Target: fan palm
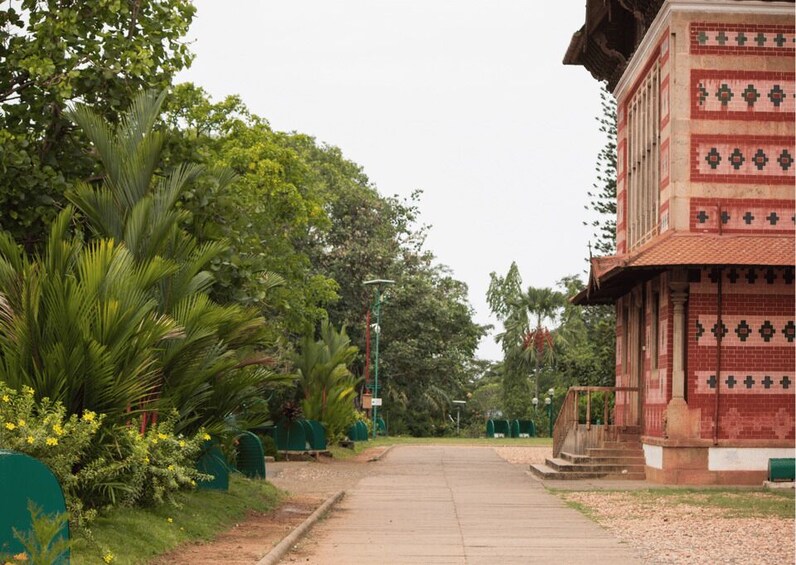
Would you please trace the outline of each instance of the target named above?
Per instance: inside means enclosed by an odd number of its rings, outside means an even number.
[[[302,407],[305,417],[321,421],[326,427],[327,435],[333,438],[345,432],[355,419],[353,402],[356,395],[357,378],[348,370],[350,365],[356,357],[358,350],[356,346],[352,346],[344,327],[339,332],[327,321],[322,321],[320,339],[316,341],[312,335],[305,335],[300,344],[300,353],[295,356],[294,362],[303,396]]]
[[[101,185],[79,184],[66,196],[85,218],[89,230],[96,236],[123,242],[137,262],[160,260],[176,266],[168,275],[159,280],[153,295],[157,311],[172,318],[182,328],[183,338],[164,344],[158,356],[159,371],[152,408],[175,409],[182,415],[176,431],[200,426],[218,432],[234,420],[240,426],[261,423],[266,419],[262,399],[263,389],[275,376],[263,366],[270,360],[261,351],[265,334],[264,320],[257,311],[234,305],[218,305],[208,297],[214,278],[205,266],[225,248],[225,242],[200,242],[183,228],[188,219],[188,213],[178,206],[180,197],[198,174],[207,174],[201,167],[190,165],[180,166],[165,174],[159,174],[158,167],[165,134],[156,128],[164,93],[143,92],[135,98],[130,108],[115,126],[108,123],[89,107],[78,105],[68,114],[83,130],[96,149],[105,172]],[[216,172],[220,186],[228,185],[235,178],[228,171]]]
[[[107,239],[94,240],[87,244],[67,232],[74,211],[67,207],[52,225],[45,256],[29,256],[4,233],[0,233],[0,378],[14,388],[30,387],[40,396],[62,401],[73,414],[89,410],[107,414],[106,422],[117,422],[128,415],[128,410],[141,405],[156,383],[159,372],[158,348],[181,333],[175,319],[158,311],[153,288],[178,270],[175,264],[159,257],[137,262],[125,247]]]

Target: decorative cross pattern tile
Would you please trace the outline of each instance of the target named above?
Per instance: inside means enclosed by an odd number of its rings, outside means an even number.
[[[796,148],[793,138],[776,138],[766,142],[751,138],[723,136],[708,136],[692,135],[691,181],[723,182],[792,184],[796,176],[796,167],[794,163]]]
[[[736,24],[692,23],[690,27],[690,51],[694,54],[704,54],[747,55],[760,54],[779,55],[783,56],[793,54],[796,37],[793,26],[771,25]]]
[[[739,119],[792,121],[796,111],[796,80],[793,73],[760,72],[750,71],[723,71],[694,69],[691,73],[692,101],[692,117],[699,119]]]
[[[721,378],[717,379],[715,371],[695,371],[694,376],[696,380],[696,392],[702,394],[715,393],[717,384],[720,383],[720,393],[741,394],[793,394],[796,389],[796,379],[793,372],[785,371],[749,371],[729,369],[721,372]]]
[[[765,267],[730,267],[723,269],[723,293],[727,295],[748,295],[769,296],[773,295],[790,296],[794,295],[794,279],[796,275],[794,267],[779,268]],[[705,294],[715,296],[717,279],[716,270],[712,269],[703,269],[699,282],[689,284],[689,292],[694,295]],[[698,340],[708,329],[697,320],[695,328],[695,332]],[[796,332],[796,328],[787,323],[785,330],[785,336],[793,336]],[[754,328],[748,318],[744,318],[753,332]],[[735,329],[731,327],[730,331],[736,335]]]
[[[722,317],[722,324],[718,326],[715,315],[701,315],[693,322],[697,345],[715,347],[717,336],[722,335],[722,346],[732,347],[747,346],[763,347],[768,346],[792,346],[796,341],[796,326],[792,317],[782,316],[742,316],[734,315]]]
[[[794,202],[782,201],[773,201],[769,204],[760,205],[757,200],[752,204],[739,200],[722,200],[720,213],[718,202],[707,199],[692,199],[690,205],[690,225],[691,231],[707,232],[717,232],[720,224],[723,232],[731,233],[752,232],[758,233],[765,232],[780,233],[796,231],[796,222],[794,210]]]

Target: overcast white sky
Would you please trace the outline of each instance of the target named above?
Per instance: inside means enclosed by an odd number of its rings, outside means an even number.
[[[228,94],[240,94],[252,111],[268,119],[276,130],[304,132],[342,149],[346,157],[360,164],[383,195],[405,195],[422,188],[422,221],[433,226],[426,245],[470,287],[470,299],[480,323],[494,323],[484,299],[491,272],[505,273],[513,260],[517,260],[525,285],[553,286],[562,276],[584,272],[590,230],[584,227],[586,195],[594,180],[596,156],[603,142],[594,118],[600,113],[599,86],[583,68],[560,64],[571,37],[584,21],[585,0],[542,2],[531,0],[225,0],[194,0],[199,11],[189,34],[197,60],[179,78],[202,86],[217,100]],[[502,356],[491,335],[483,340],[478,355],[495,361]]]

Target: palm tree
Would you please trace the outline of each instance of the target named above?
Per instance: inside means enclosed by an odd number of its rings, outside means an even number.
[[[160,312],[152,291],[157,285],[177,271],[176,264],[161,258],[136,261],[125,247],[109,239],[93,240],[87,244],[69,232],[74,210],[70,207],[61,212],[52,226],[44,256],[28,256],[5,232],[0,232],[0,379],[16,389],[29,385],[38,396],[63,402],[70,413],[79,414],[86,410],[104,413],[108,424],[118,423],[143,403],[156,386],[159,373],[158,351],[166,344],[181,337],[180,325],[171,317]]]
[[[171,264],[174,270],[160,280],[151,295],[159,314],[173,318],[182,330],[182,338],[168,342],[160,348],[155,393],[149,398],[152,411],[176,409],[180,414],[177,431],[201,426],[218,433],[230,425],[245,426],[263,423],[267,418],[262,389],[275,377],[267,368],[269,356],[263,353],[265,322],[256,310],[234,305],[217,305],[208,296],[215,279],[205,266],[225,248],[225,242],[200,242],[184,229],[189,214],[178,205],[181,196],[199,174],[208,174],[199,166],[182,165],[165,174],[158,171],[165,133],[156,127],[165,93],[143,92],[135,98],[130,108],[116,125],[109,124],[88,106],[78,105],[69,114],[91,141],[103,166],[104,175],[100,184],[80,183],[66,195],[82,215],[90,232],[96,237],[111,239],[124,245],[138,263],[155,262]],[[221,186],[226,186],[235,179],[227,170],[215,173]]]

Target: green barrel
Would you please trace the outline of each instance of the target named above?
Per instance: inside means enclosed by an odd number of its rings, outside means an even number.
[[[262,443],[256,435],[250,432],[243,432],[238,438],[238,445],[237,468],[244,475],[250,478],[257,478],[266,479],[266,474],[264,452]]]
[[[369,434],[367,424],[361,420],[358,420],[356,424],[359,431],[359,441],[369,441]]]
[[[507,438],[511,437],[511,433],[510,424],[508,420],[494,420],[494,424],[495,428],[494,430],[495,434],[502,434],[502,436]]]
[[[486,421],[486,436],[489,438],[494,438],[495,434],[495,428],[494,421],[490,419]]]
[[[28,505],[29,501],[34,503],[46,517],[66,513],[64,496],[56,478],[45,464],[25,454],[6,450],[0,450],[0,553],[14,555],[24,552],[24,546],[13,536],[13,529],[25,534],[32,532],[32,520]],[[69,539],[68,523],[65,523],[57,534],[54,541],[59,539],[65,541]],[[69,550],[67,549],[53,564],[64,565],[70,562]]]
[[[209,481],[202,481],[197,484],[200,489],[211,490],[229,490],[229,465],[224,454],[216,440],[208,440],[203,445],[202,452],[197,462],[197,468],[201,473],[212,475],[213,479]]]
[[[327,441],[325,429],[319,421],[313,420],[307,420],[308,423],[312,431],[312,436],[311,447],[313,450],[324,451],[327,449]]]
[[[768,463],[768,473],[769,481],[794,481],[796,477],[796,458],[771,458]]]
[[[520,424],[519,420],[512,420],[510,423],[510,437],[515,438],[519,438],[520,434]]]
[[[383,418],[379,417],[376,421],[377,428],[378,432],[379,435],[386,436],[388,436],[386,423]]]
[[[302,420],[295,420],[289,424],[284,421],[279,422],[276,427],[275,439],[278,451],[305,451],[307,448],[307,432]]]

